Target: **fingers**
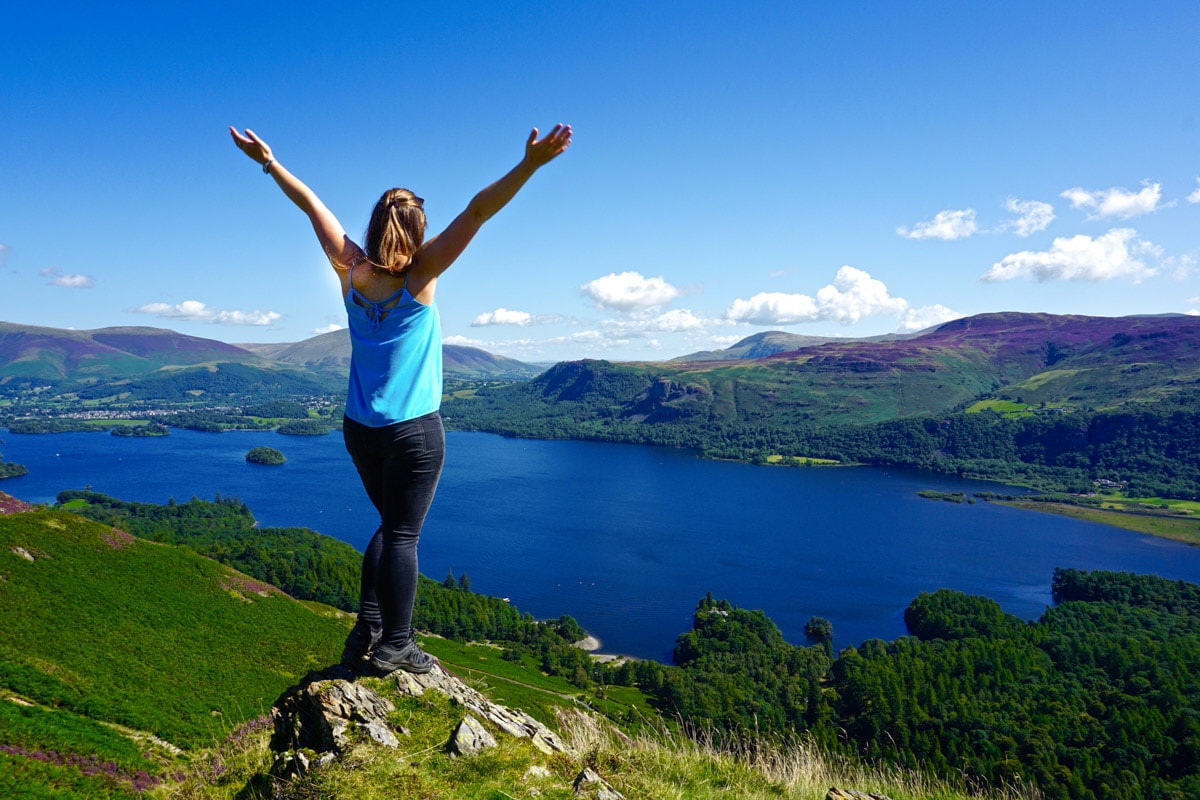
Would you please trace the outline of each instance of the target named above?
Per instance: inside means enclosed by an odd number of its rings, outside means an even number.
[[[571,125],[555,124],[553,128],[543,139],[537,140],[538,128],[533,128],[527,144],[531,147],[538,146],[543,146],[560,152],[570,144],[572,133]]]

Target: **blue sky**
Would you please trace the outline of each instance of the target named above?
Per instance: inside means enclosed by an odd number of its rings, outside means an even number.
[[[537,363],[583,357],[649,361],[722,346],[764,329],[846,337],[912,330],[962,315],[1009,310],[1112,315],[1200,312],[1200,3],[1121,3],[625,3],[610,3],[60,4],[6,9],[0,81],[0,321],[65,328],[149,325],[230,342],[298,341],[345,324],[337,286],[305,219],[229,140],[226,126],[251,127],[359,237],[378,194],[397,184],[424,196],[432,230],[440,230],[477,191],[516,163],[530,127],[570,122],[575,142],[490,223],[438,285],[445,340]]]

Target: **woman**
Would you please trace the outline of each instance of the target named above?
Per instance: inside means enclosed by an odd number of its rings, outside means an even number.
[[[425,242],[424,201],[406,189],[390,189],[376,203],[365,237],[365,250],[348,237],[339,221],[309,188],[275,160],[271,148],[250,130],[229,130],[235,144],[270,175],[288,198],[308,216],[319,241],[339,277],[348,317],[352,358],[343,430],[345,443],[367,492],[382,521],[365,552],[362,573],[361,606],[357,622],[346,640],[342,663],[352,669],[383,676],[397,669],[420,673],[433,669],[434,659],[417,647],[411,624],[417,584],[417,541],[441,473],[445,437],[439,412],[442,389],[441,332],[434,296],[439,276],[455,262],[485,221],[503,208],[538,169],[562,153],[571,144],[571,126],[557,125],[541,140],[535,127],[526,141],[524,157],[509,173],[478,193],[442,233]]]

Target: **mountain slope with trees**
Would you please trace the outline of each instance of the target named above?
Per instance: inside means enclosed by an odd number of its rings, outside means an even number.
[[[688,447],[713,457],[794,462],[810,458],[928,468],[1070,491],[1086,490],[1095,479],[1136,482],[1147,495],[1192,498],[1200,495],[1196,430],[1200,413],[1200,318],[1182,316],[1101,318],[1021,314],[990,314],[955,321],[904,341],[830,341],[758,359],[682,364],[617,364],[601,361],[563,362],[528,383],[482,388],[471,396],[451,398],[442,408],[450,427],[540,438],[580,438]]]

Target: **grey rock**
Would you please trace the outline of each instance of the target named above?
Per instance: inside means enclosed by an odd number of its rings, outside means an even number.
[[[291,688],[272,708],[275,728],[270,747],[277,752],[309,748],[318,753],[333,752],[342,753],[348,745],[351,730],[361,729],[374,741],[388,747],[398,747],[399,741],[387,723],[387,715],[395,709],[391,703],[364,686],[339,679],[310,681]]]
[[[576,778],[573,785],[574,792],[577,797],[595,800],[625,800],[624,796],[617,791],[594,770],[590,767],[584,769]]]
[[[497,741],[474,717],[467,715],[456,728],[446,748],[453,757],[475,755],[489,748],[497,746]]]
[[[447,673],[439,667],[426,674],[401,673],[396,679],[396,688],[401,694],[416,697],[428,690],[441,692],[479,717],[487,720],[509,735],[519,738],[527,738],[543,753],[570,753],[571,749],[560,737],[544,725],[522,711],[508,708],[493,702],[455,677]]]
[[[826,796],[826,800],[890,800],[885,795],[881,794],[861,792],[856,790],[845,790],[834,787],[829,790]]]

